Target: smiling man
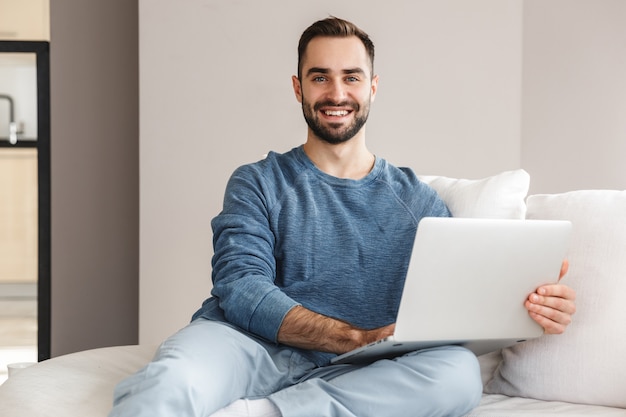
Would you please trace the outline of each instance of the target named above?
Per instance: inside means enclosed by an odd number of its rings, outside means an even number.
[[[405,416],[462,416],[478,404],[482,389],[476,356],[463,348],[451,346],[416,351],[390,360],[382,360],[366,365],[330,365],[333,357],[392,334],[417,225],[422,217],[451,215],[445,205],[433,190],[421,182],[410,169],[396,167],[370,153],[365,142],[366,121],[378,88],[378,77],[373,74],[374,46],[367,34],[351,23],[334,17],[313,23],[302,35],[299,45],[298,75],[292,78],[294,92],[308,125],[306,143],[284,154],[270,153],[264,160],[238,168],[228,181],[222,212],[213,219],[213,291],[187,326],[164,342],[150,364],[117,386],[111,417],[172,416],[358,417]],[[561,284],[541,287],[526,303],[533,316],[550,334],[564,331],[574,310],[573,291]]]
[[[378,77],[373,75],[372,59],[358,37],[336,38],[317,38],[309,41],[306,51],[302,51],[298,77],[294,76],[292,80],[295,93],[302,106],[305,119],[310,129],[309,134],[331,144],[337,144],[349,141],[358,135],[364,137],[364,126],[368,118],[370,107],[376,92]],[[349,65],[360,61],[364,66],[350,67]],[[339,68],[330,67],[341,62],[345,63]],[[311,62],[318,63],[322,66],[309,66]],[[306,65],[304,75],[302,65]]]

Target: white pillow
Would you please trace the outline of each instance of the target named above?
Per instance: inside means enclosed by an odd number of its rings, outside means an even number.
[[[571,266],[563,282],[577,291],[577,310],[572,323],[563,335],[544,335],[538,339],[502,350],[503,359],[493,379],[484,386],[487,393],[626,408],[626,303],[624,299],[626,295],[626,191],[578,191],[556,195],[539,195],[527,197],[527,218],[546,219],[568,219],[574,224],[568,257]]]
[[[530,179],[529,175],[525,170],[507,171],[493,176],[478,180],[458,179],[439,176],[419,176],[420,180],[434,188],[447,205],[454,217],[503,218],[524,219],[526,207],[524,200],[528,192]]]

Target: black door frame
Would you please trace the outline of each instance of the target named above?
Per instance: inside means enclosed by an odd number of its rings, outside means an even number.
[[[37,111],[38,133],[36,141],[18,141],[15,145],[0,139],[0,148],[36,148],[38,156],[38,277],[37,291],[38,297],[37,303],[38,321],[38,360],[42,361],[50,358],[51,354],[51,216],[51,163],[50,140],[51,136],[50,93],[50,49],[49,42],[39,41],[0,41],[0,52],[23,53],[36,53],[37,81]]]

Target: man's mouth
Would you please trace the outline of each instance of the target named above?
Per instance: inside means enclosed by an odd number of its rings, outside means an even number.
[[[334,116],[338,117],[345,116],[349,114],[349,111],[347,110],[323,110],[324,114],[328,116]]]
[[[331,102],[320,102],[315,105],[314,109],[318,111],[326,117],[333,118],[341,118],[345,117],[349,115],[353,112],[358,110],[358,104],[350,102],[333,103]]]

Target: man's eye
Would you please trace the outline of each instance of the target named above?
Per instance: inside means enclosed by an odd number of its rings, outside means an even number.
[[[313,80],[315,82],[323,82],[327,79],[325,77],[321,76],[316,76],[318,77],[314,77]]]
[[[358,77],[352,76],[346,78],[347,81],[352,83],[353,82],[357,82],[359,81]]]

